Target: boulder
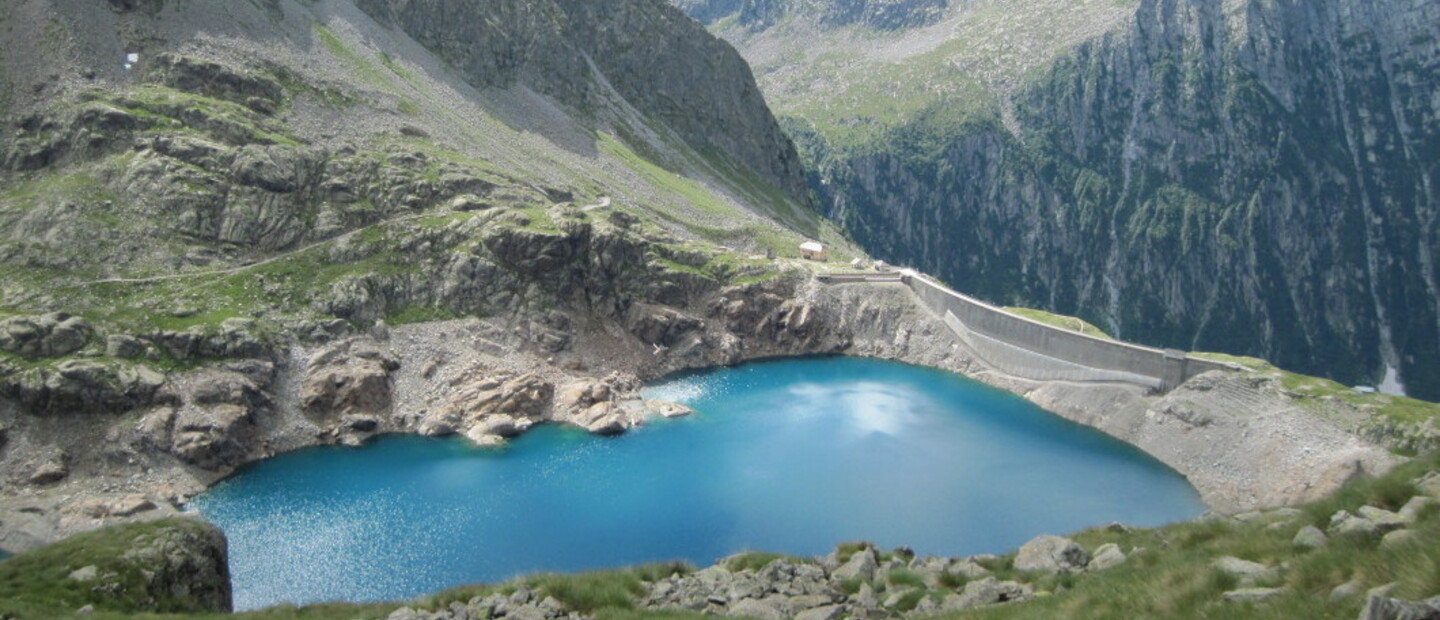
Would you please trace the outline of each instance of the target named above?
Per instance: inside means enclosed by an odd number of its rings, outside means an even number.
[[[1422,493],[1434,499],[1440,500],[1440,471],[1432,471],[1414,480],[1415,487]]]
[[[1414,530],[1404,529],[1387,532],[1381,539],[1379,546],[1386,549],[1400,547],[1412,544],[1418,541],[1418,536]]]
[[[983,579],[967,583],[960,595],[959,599],[953,602],[953,607],[946,605],[949,609],[966,609],[986,605],[1025,600],[1033,597],[1033,591],[1029,585],[1010,581],[1000,581],[993,577],[987,577]]]
[[[1408,601],[1380,596],[1370,596],[1367,600],[1366,604],[1360,615],[1358,620],[1440,620],[1440,597],[1436,597],[1423,601]]]
[[[1108,569],[1120,565],[1126,560],[1126,556],[1115,543],[1107,543],[1096,548],[1090,561],[1086,566],[1086,570],[1091,571],[1099,571]]]
[[[1084,568],[1090,561],[1090,556],[1081,546],[1069,539],[1051,535],[1041,535],[1031,540],[1021,547],[1014,561],[1014,569],[1026,571],[1040,571],[1052,573],[1076,571]]]
[[[46,460],[38,464],[32,471],[28,479],[31,484],[39,486],[58,483],[70,474],[65,456],[61,455]]]
[[[1413,524],[1418,518],[1420,513],[1428,507],[1440,503],[1435,499],[1427,496],[1419,495],[1411,498],[1398,512],[1398,513],[1406,523]]]
[[[1360,517],[1367,519],[1375,523],[1379,531],[1383,533],[1406,527],[1407,521],[1401,514],[1367,505],[1359,508],[1358,512]]]
[[[1225,592],[1221,595],[1228,601],[1247,602],[1254,602],[1266,600],[1281,595],[1286,591],[1282,588],[1244,588]]]
[[[794,620],[838,620],[845,612],[845,607],[842,605],[829,605],[803,611],[795,615]]]
[[[1325,546],[1328,542],[1328,538],[1324,532],[1311,524],[1302,528],[1297,532],[1292,541],[1295,546],[1306,548],[1317,548]]]
[[[691,408],[685,405],[671,401],[659,400],[646,400],[644,404],[647,415],[664,417],[665,418],[673,418],[687,416],[695,412]]]
[[[1223,556],[1213,562],[1213,566],[1220,571],[1238,578],[1242,586],[1251,587],[1261,581],[1271,579],[1278,575],[1278,569],[1231,556]]]
[[[875,550],[869,546],[855,553],[842,565],[831,573],[831,579],[838,581],[844,581],[857,578],[863,581],[868,582],[873,580],[878,566],[878,562]]]
[[[758,620],[785,620],[786,615],[771,604],[747,597],[729,606],[724,613],[728,616],[748,617]]]
[[[1399,514],[1369,506],[1365,506],[1358,510],[1358,515],[1342,510],[1332,515],[1328,529],[1331,534],[1340,535],[1354,534],[1367,535],[1383,534],[1393,530],[1403,528],[1406,524],[1405,519]]]

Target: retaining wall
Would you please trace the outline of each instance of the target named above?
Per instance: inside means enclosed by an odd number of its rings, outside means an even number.
[[[927,306],[938,314],[988,362],[1005,372],[1033,380],[1124,381],[1167,392],[1193,376],[1211,370],[1234,370],[1233,365],[1193,357],[1182,351],[1170,349],[1164,350],[1094,337],[1027,319],[953,291],[922,275],[906,273],[901,279]]]

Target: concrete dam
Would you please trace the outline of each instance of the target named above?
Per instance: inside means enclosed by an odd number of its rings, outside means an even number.
[[[1157,392],[1168,392],[1192,377],[1211,370],[1238,370],[1233,364],[1195,357],[1184,351],[1149,347],[1091,336],[1026,318],[952,290],[928,276],[911,270],[889,272],[860,272],[821,274],[818,279],[827,283],[898,282],[905,284],[928,310],[933,312],[988,365],[1013,376],[1039,381],[1116,382],[1135,384]]]

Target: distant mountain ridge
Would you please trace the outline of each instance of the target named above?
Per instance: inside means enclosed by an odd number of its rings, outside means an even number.
[[[753,63],[768,97],[806,154],[825,210],[873,254],[937,273],[958,287],[997,302],[1036,306],[1085,317],[1121,337],[1153,344],[1263,356],[1282,365],[1358,384],[1401,381],[1413,396],[1440,399],[1440,227],[1436,161],[1440,154],[1440,52],[1433,26],[1440,21],[1440,3],[1416,0],[1381,4],[1349,0],[1321,4],[1265,0],[1144,0],[1131,3],[1023,1],[952,4],[935,24],[893,31],[829,25],[798,11],[767,29],[713,22]]]

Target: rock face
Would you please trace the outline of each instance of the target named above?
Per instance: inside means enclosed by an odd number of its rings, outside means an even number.
[[[850,63],[856,70],[775,61],[777,44],[808,49],[781,28],[762,37],[733,36],[750,59],[765,65],[767,90],[810,160],[824,209],[876,257],[922,269],[999,304],[1032,306],[1083,317],[1118,337],[1160,346],[1256,355],[1288,368],[1353,384],[1379,384],[1389,365],[1415,397],[1440,399],[1440,320],[1436,171],[1425,163],[1440,134],[1440,104],[1433,99],[1440,56],[1430,25],[1440,19],[1440,8],[1426,2],[1375,3],[1349,0],[1316,7],[1256,0],[1142,0],[1123,10],[1091,3],[1031,2],[1003,20],[966,17],[963,3],[953,4],[954,34],[916,30],[911,48],[935,50],[927,37],[948,37],[933,55],[918,54],[900,70],[960,91],[969,97],[913,96],[914,85],[892,81],[893,63]],[[834,84],[858,84],[850,93],[822,90],[796,96],[803,82],[786,78],[849,70]],[[865,113],[878,87],[900,99],[893,118]],[[966,41],[989,42],[983,51],[967,47]],[[1067,35],[1066,22],[1088,24]],[[701,12],[716,3],[689,3]],[[951,54],[949,67],[933,60]]]
[[[525,82],[579,109],[594,109],[615,94],[648,118],[661,120],[699,152],[714,150],[803,202],[807,193],[798,154],[765,105],[746,64],[733,49],[708,34],[678,10],[658,0],[603,0],[591,2],[488,0],[479,3],[456,0],[359,0],[356,4],[382,22],[393,23],[461,70],[472,84],[483,87]],[[636,40],[646,40],[644,47],[632,44]]]
[[[827,27],[840,27],[858,24],[881,30],[891,30],[932,24],[943,16],[950,0],[675,0],[675,4],[703,23],[710,25],[727,18],[733,18],[749,29],[761,29],[771,26],[788,17],[815,21]]]
[[[60,313],[53,313],[35,317],[16,317],[0,321],[0,350],[29,357],[53,357],[65,355],[83,348],[93,335],[93,330],[83,318]]]

